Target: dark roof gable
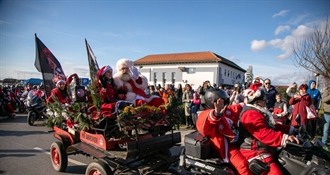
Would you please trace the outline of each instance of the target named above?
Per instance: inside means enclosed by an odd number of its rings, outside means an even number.
[[[204,51],[206,52],[194,52],[178,53],[164,54],[160,54],[148,55],[135,61],[134,60],[134,65],[150,65],[165,64],[186,63],[210,63],[215,62],[213,63],[219,62],[235,68],[245,72],[247,71],[233,62],[212,52],[208,51]]]

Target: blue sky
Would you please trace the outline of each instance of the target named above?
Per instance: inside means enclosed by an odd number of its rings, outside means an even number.
[[[135,0],[115,0],[80,0],[61,1],[51,0],[44,1],[38,0],[0,0],[0,80],[8,77],[23,79],[42,76],[34,67],[34,62],[36,53],[34,36],[35,32],[39,38],[51,51],[60,62],[66,74],[78,73],[79,77],[89,77],[87,56],[84,40],[86,38],[96,56],[100,67],[104,65],[110,65],[114,68],[117,60],[121,58],[136,60],[150,54],[159,54],[189,52],[211,51],[233,61],[246,70],[251,64],[254,75],[269,78],[277,85],[288,85],[295,81],[299,84],[307,82],[312,74],[294,65],[291,52],[291,45],[294,40],[303,36],[315,26],[325,20],[330,13],[330,0],[255,0],[251,1],[247,0],[203,0]]]

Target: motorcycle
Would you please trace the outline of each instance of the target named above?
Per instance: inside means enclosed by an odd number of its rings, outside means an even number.
[[[17,108],[18,106],[18,111],[21,113],[25,113],[27,110],[27,93],[22,93],[18,94],[16,102]]]
[[[45,119],[47,119],[47,115],[45,115],[46,110],[46,106],[44,105],[42,99],[37,95],[33,95],[31,99],[29,105],[27,106],[28,114],[27,119],[27,123],[32,126],[33,126],[35,121]]]
[[[6,106],[6,102],[7,103],[4,99],[0,99],[0,116],[4,116],[11,117],[11,115]]]
[[[279,161],[276,161],[284,174],[293,175],[323,175],[330,174],[330,153],[329,148],[324,145],[318,138],[310,139],[303,125],[299,130],[299,139],[301,144],[298,144],[287,142],[287,147],[278,149],[274,156]],[[179,168],[192,173],[193,174],[213,174],[236,175],[237,173],[235,169],[229,164],[221,162],[221,160],[218,155],[214,154],[215,151],[211,151],[211,142],[208,138],[201,135],[197,130],[185,136],[185,146],[180,155]],[[254,165],[248,166],[254,174],[261,174],[262,172],[267,170],[267,164],[259,165]],[[266,168],[262,170],[260,167]]]

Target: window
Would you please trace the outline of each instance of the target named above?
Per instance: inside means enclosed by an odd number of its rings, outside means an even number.
[[[157,82],[157,72],[154,72],[154,83],[156,86]]]
[[[166,81],[166,72],[163,72],[163,87],[165,87]]]
[[[172,84],[175,84],[176,77],[175,76],[175,72],[172,72]]]

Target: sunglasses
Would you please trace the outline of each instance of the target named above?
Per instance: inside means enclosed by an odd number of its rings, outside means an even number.
[[[130,69],[128,67],[124,67],[120,69],[123,70],[128,69],[126,70]]]
[[[265,83],[266,85],[271,83]]]

